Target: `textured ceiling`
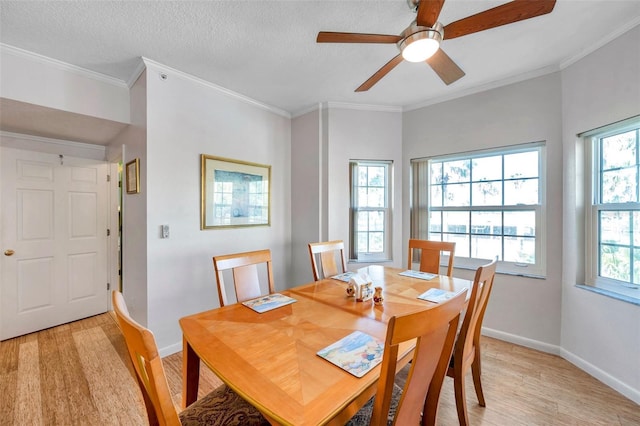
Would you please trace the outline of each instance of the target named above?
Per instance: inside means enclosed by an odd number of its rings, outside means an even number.
[[[405,0],[363,1],[240,1],[2,1],[0,5],[0,42],[126,81],[131,79],[142,56],[293,114],[325,101],[410,108],[451,98],[509,81],[558,69],[640,23],[640,0],[614,1],[559,0],[551,14],[443,42],[442,48],[466,73],[466,77],[447,87],[426,64],[403,62],[368,92],[354,93],[355,89],[397,53],[395,45],[316,44],[315,39],[318,31],[341,31],[398,34],[415,18]],[[473,0],[446,0],[439,20],[444,24],[504,3],[500,1]]]

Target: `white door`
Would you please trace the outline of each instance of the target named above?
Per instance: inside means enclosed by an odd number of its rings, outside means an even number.
[[[2,281],[0,289],[0,340],[6,339],[105,312],[108,305],[107,272],[107,163],[98,161],[6,148],[1,148],[1,203]]]

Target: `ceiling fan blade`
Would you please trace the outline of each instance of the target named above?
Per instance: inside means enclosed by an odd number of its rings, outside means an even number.
[[[550,13],[555,6],[556,0],[515,0],[510,2],[479,13],[448,24],[444,28],[444,39],[450,39],[489,29],[519,21]]]
[[[433,27],[437,20],[443,6],[445,0],[420,0],[417,12],[416,24],[419,26]]]
[[[440,48],[435,54],[428,59],[426,61],[447,86],[461,78],[465,75],[464,71]]]
[[[319,43],[390,43],[395,43],[401,40],[402,36],[396,35],[373,34],[357,33],[333,32],[319,32],[316,41]]]
[[[368,90],[387,74],[401,62],[403,61],[402,55],[398,54],[381,68],[366,81],[354,91],[356,92],[360,92]]]

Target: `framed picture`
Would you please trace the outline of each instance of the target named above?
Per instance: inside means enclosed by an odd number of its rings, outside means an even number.
[[[139,186],[139,159],[137,158],[127,163],[125,169],[126,183],[126,193],[131,194],[140,193]]]
[[[271,166],[201,154],[201,229],[213,229],[229,227],[264,226],[270,226],[270,183]]]

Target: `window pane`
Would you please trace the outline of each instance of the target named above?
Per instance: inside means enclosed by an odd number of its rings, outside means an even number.
[[[367,187],[358,187],[357,190],[357,194],[356,207],[367,207],[368,195]]]
[[[638,284],[640,284],[640,247],[636,247],[633,251],[633,283]]]
[[[538,177],[539,171],[539,153],[537,149],[532,151],[512,154],[504,155],[504,178],[507,179],[527,177]]]
[[[504,252],[504,260],[513,262],[533,264],[535,263],[535,238],[531,237],[505,237],[504,242],[505,247]]]
[[[520,211],[516,212],[504,212],[504,231],[505,235],[522,236],[536,236],[536,215],[535,211]]]
[[[602,159],[602,166],[603,170],[607,170],[631,166],[636,164],[636,150],[635,131],[631,131],[625,133],[601,139]]]
[[[502,231],[502,214],[499,212],[471,212],[471,231],[473,234],[496,235],[501,235]]]
[[[428,239],[434,241],[441,241],[442,235],[443,234],[437,233],[431,233],[428,235]]]
[[[620,244],[629,246],[631,244],[630,215],[631,212],[627,211],[600,211],[600,243],[607,243]]]
[[[505,198],[504,205],[534,205],[539,204],[539,195],[538,191],[539,183],[539,179],[524,179],[520,180],[504,181],[505,189]]]
[[[368,185],[371,186],[384,187],[385,183],[385,167],[368,167]]]
[[[444,206],[470,206],[470,201],[469,184],[453,184],[449,185],[443,185],[444,197]]]
[[[384,251],[384,234],[381,232],[369,232],[369,247],[368,252],[373,253],[380,253]]]
[[[368,190],[367,202],[366,207],[385,207],[385,191],[384,187],[382,188],[378,188],[370,187]]]
[[[458,212],[444,211],[443,214],[443,228],[444,232],[453,233],[469,233],[469,212]]]
[[[442,230],[442,218],[441,220],[442,213],[440,212],[430,212],[429,217],[429,231],[432,232],[441,232]]]
[[[499,236],[493,236],[473,235],[471,238],[471,257],[479,259],[492,259],[497,256],[501,259],[502,245],[502,238]]]
[[[368,233],[366,232],[358,232],[357,235],[357,252],[360,253],[364,253],[368,252]]]
[[[640,211],[634,211],[633,214],[633,245],[636,246],[640,246]]]
[[[358,212],[356,222],[357,220],[357,229],[359,232],[364,231],[368,231],[369,229],[369,223],[368,212]]]
[[[469,235],[447,234],[443,234],[443,241],[456,242],[455,255],[457,257],[470,257],[469,252],[469,243],[470,239]]]
[[[494,156],[492,157],[483,157],[474,159],[472,165],[472,177],[473,181],[479,181],[502,180],[502,156]]]
[[[384,212],[380,211],[372,211],[368,212],[369,224],[369,231],[384,231]]]
[[[442,163],[440,162],[432,162],[430,165],[430,184],[441,184],[442,182]]]
[[[470,182],[470,160],[460,160],[458,161],[449,161],[443,163],[443,183]]]
[[[599,275],[603,277],[615,279],[628,282],[630,281],[630,250],[626,247],[621,247],[602,244],[600,247],[600,271]]]
[[[472,206],[493,206],[502,205],[502,181],[494,182],[477,182],[472,184]]]
[[[368,179],[367,175],[368,169],[366,166],[358,166],[357,168],[358,172],[358,176],[357,185],[363,187],[367,186]]]
[[[605,172],[602,173],[602,185],[601,189],[602,193],[601,198],[603,203],[614,203],[635,202],[637,201],[636,192],[637,176],[635,167],[631,168],[621,169]]]
[[[431,188],[430,200],[431,206],[435,207],[439,207],[442,206],[442,186],[438,185],[432,185]]]

